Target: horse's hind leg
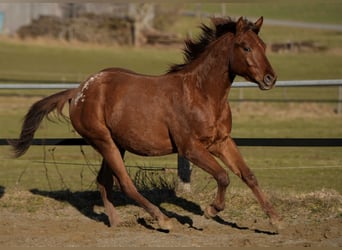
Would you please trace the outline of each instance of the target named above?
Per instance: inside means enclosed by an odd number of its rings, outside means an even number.
[[[271,204],[260,188],[255,176],[244,161],[235,143],[231,138],[227,138],[225,142],[215,146],[217,147],[212,152],[221,159],[224,163],[227,166],[238,176],[245,182],[252,191],[256,197],[261,206],[270,219],[271,223],[277,226],[281,226],[279,222],[280,218]]]
[[[107,137],[102,134],[102,138],[98,140],[98,136],[96,139],[87,138],[94,147],[100,152],[103,157],[109,168],[116,177],[119,183],[121,190],[132,199],[134,200],[150,214],[154,219],[158,220],[159,225],[161,229],[167,230],[171,229],[171,222],[156,206],[151,203],[138,192],[127,172],[125,167],[121,156],[120,151],[113,141],[109,134]],[[112,174],[110,173],[108,178],[107,181],[112,180]],[[101,191],[106,190],[106,187]],[[104,197],[108,198],[108,195]]]
[[[97,179],[98,186],[101,196],[105,209],[106,214],[107,214],[109,220],[110,226],[116,226],[120,223],[120,219],[119,216],[116,211],[113,204],[113,195],[112,191],[113,187],[113,173],[106,163],[103,159],[101,166],[101,168],[98,174]]]

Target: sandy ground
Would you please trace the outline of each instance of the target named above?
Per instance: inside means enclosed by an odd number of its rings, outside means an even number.
[[[232,246],[236,247],[253,246],[293,246],[342,247],[342,220],[341,195],[333,191],[326,191],[299,196],[295,196],[296,202],[291,205],[291,199],[279,199],[277,203],[287,203],[280,206],[286,227],[278,233],[268,224],[268,220],[259,212],[252,212],[259,210],[258,205],[251,201],[243,201],[247,207],[239,216],[235,208],[227,209],[218,217],[208,220],[202,214],[200,205],[189,198],[175,197],[169,198],[169,203],[162,203],[161,206],[166,214],[173,218],[174,229],[168,232],[164,232],[157,229],[147,213],[127,200],[122,199],[116,206],[123,222],[120,226],[113,228],[108,227],[99,196],[97,191],[72,193],[68,191],[50,192],[35,190],[3,190],[0,194],[0,246],[45,246],[65,247],[70,246],[86,247],[117,246],[140,247],[163,246],[181,247],[188,246]],[[236,197],[235,202],[237,207],[242,204],[236,202]],[[313,206],[318,210],[314,211]],[[287,215],[284,210],[288,211]],[[309,205],[310,209],[306,209]]]

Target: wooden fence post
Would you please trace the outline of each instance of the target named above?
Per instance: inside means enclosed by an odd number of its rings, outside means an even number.
[[[187,159],[182,156],[178,155],[178,171],[179,183],[177,189],[178,191],[183,192],[190,192],[191,190],[190,182],[191,176],[191,168],[190,163]]]

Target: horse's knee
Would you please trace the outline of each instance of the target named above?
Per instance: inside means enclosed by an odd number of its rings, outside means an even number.
[[[217,182],[219,186],[226,187],[228,187],[229,183],[230,185],[230,180],[228,174],[224,171],[223,171],[219,173],[216,177]]]
[[[248,171],[248,173],[243,174],[242,177],[243,181],[250,187],[254,187],[258,185],[258,182],[254,174],[250,171]]]

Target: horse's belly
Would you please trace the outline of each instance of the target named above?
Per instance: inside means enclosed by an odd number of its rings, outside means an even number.
[[[176,151],[172,146],[171,142],[167,141],[168,140],[160,141],[156,142],[158,141],[141,140],[137,139],[133,140],[129,140],[126,138],[122,138],[124,139],[118,140],[113,139],[122,147],[132,153],[144,156],[160,156],[170,154],[176,152]]]
[[[118,132],[112,135],[115,142],[121,147],[133,153],[144,156],[158,156],[170,154],[176,152],[176,149],[173,147],[172,142],[167,133],[163,133],[162,131],[158,130],[153,131],[153,129],[148,129],[148,128],[136,130],[128,128],[127,127],[123,133]]]

